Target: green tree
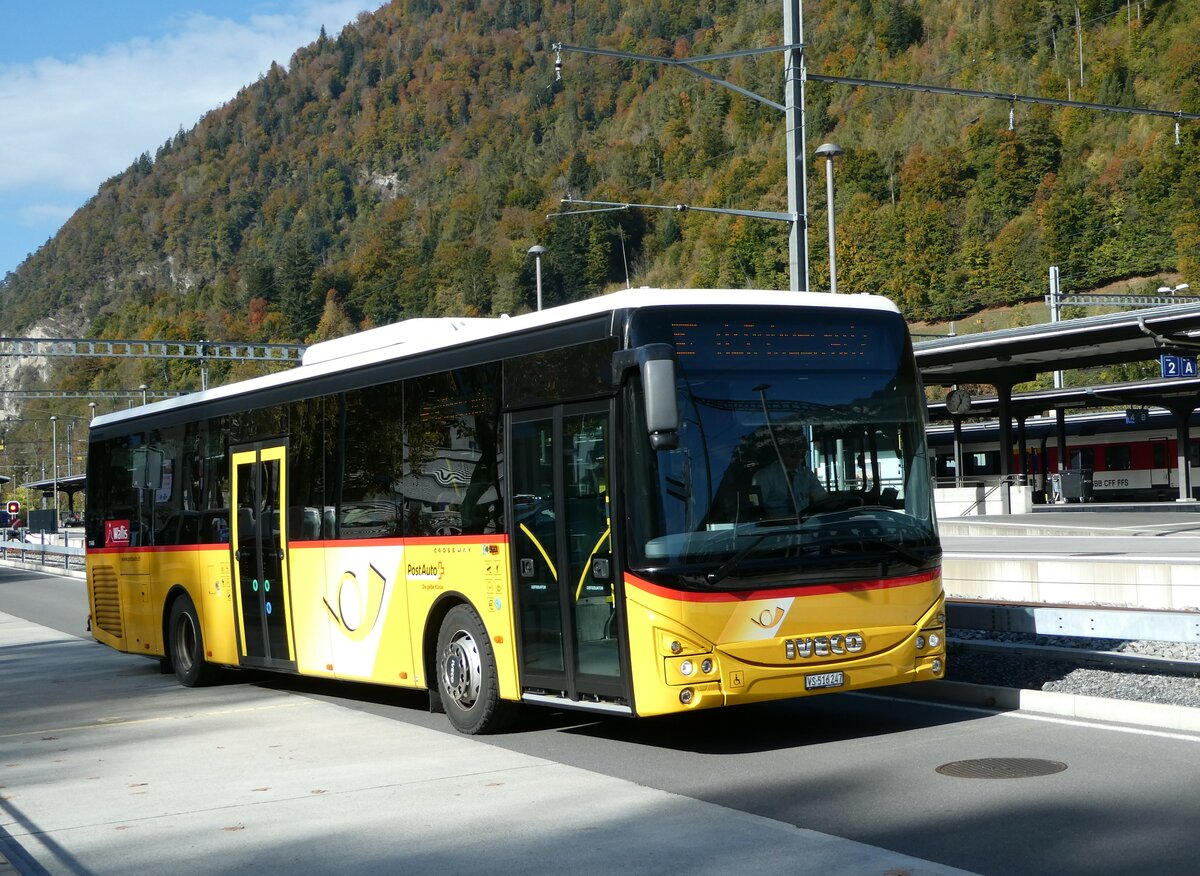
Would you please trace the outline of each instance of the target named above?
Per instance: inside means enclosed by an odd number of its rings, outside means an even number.
[[[276,263],[275,277],[280,307],[294,338],[303,338],[315,328],[320,317],[323,303],[322,292],[314,293],[313,282],[315,267],[315,259],[304,228],[297,222],[286,236]]]

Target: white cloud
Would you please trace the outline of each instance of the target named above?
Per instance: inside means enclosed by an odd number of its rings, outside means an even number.
[[[35,202],[26,204],[17,210],[17,220],[19,224],[27,226],[41,226],[48,222],[60,224],[66,221],[77,209],[78,204],[54,203],[39,203]]]
[[[323,23],[332,37],[362,9],[362,2],[332,2],[300,4],[299,12],[251,17],[245,24],[199,15],[184,19],[178,32],[168,37],[117,44],[67,62],[49,59],[0,68],[0,190],[35,189],[89,196],[107,178],[125,169],[144,151],[152,153],[180,128],[190,129],[204,113],[232,99],[240,88],[255,81],[275,61],[285,66],[296,49],[313,41]]]

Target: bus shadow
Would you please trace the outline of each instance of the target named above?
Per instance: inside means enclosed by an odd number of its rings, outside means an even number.
[[[959,709],[940,702],[892,695],[887,688],[877,692],[833,694],[688,713],[636,719],[595,715],[582,711],[535,706],[523,707],[512,727],[497,736],[479,737],[500,745],[543,733],[559,733],[612,743],[712,755],[739,755],[879,737],[979,719],[988,713],[973,709]],[[452,734],[455,730],[444,715],[430,713],[428,692],[333,680],[261,673],[244,680],[264,688],[308,696]]]
[[[632,720],[613,718],[561,726],[561,732],[629,744],[711,755],[730,755],[754,753],[877,737],[974,720],[985,716],[978,711],[950,708],[941,703],[890,696],[887,689],[873,693],[846,693],[729,707],[715,710]]]

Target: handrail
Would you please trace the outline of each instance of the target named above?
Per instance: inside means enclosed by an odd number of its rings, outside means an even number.
[[[0,541],[0,560],[19,562],[23,564],[44,566],[48,568],[68,570],[73,568],[84,569],[85,548],[51,543],[38,543],[22,541]]]
[[[986,502],[989,496],[1002,486],[1011,486],[1019,483],[1023,475],[1015,474],[1004,475],[998,476],[997,481],[972,504],[957,516],[963,517],[971,515],[977,507]],[[1007,511],[1007,502],[1005,506]]]

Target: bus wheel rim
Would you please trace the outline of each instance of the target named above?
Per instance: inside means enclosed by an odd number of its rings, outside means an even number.
[[[193,662],[193,657],[195,650],[195,630],[190,618],[185,615],[179,619],[176,630],[176,658],[184,672],[190,669]]]
[[[453,635],[447,645],[442,662],[442,685],[445,694],[463,709],[470,709],[478,700],[481,686],[482,666],[478,645],[471,634],[464,630],[458,630]]]

